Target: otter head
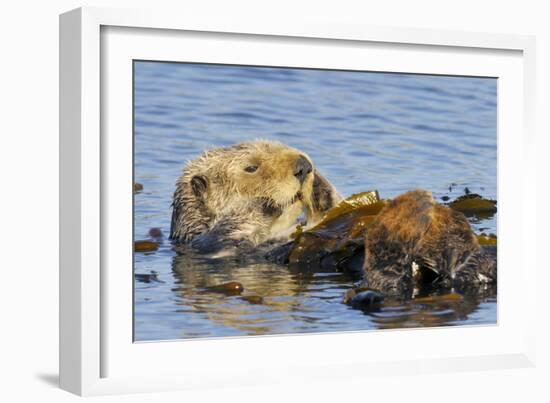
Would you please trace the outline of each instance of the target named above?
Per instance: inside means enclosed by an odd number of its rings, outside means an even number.
[[[302,199],[304,194],[311,194],[313,185],[314,169],[311,159],[305,154],[297,150],[279,143],[267,141],[257,141],[249,143],[244,143],[228,149],[223,154],[223,164],[218,164],[215,157],[211,172],[213,176],[212,191],[225,193],[225,200],[238,198],[261,201],[275,210],[284,209]],[[222,206],[216,206],[218,210]]]
[[[308,220],[319,219],[323,212],[337,203],[340,197],[329,182],[317,172],[310,158],[304,153],[277,142],[259,140],[215,149],[206,152],[200,157],[188,163],[183,175],[178,181],[174,197],[171,238],[180,241],[188,241],[198,234],[211,230],[213,222],[219,221],[220,217],[226,217],[234,223],[240,219],[250,228],[257,225],[269,234],[291,229],[304,209]]]

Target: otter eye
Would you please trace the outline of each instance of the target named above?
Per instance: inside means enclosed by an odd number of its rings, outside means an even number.
[[[258,167],[259,166],[253,165],[249,166],[247,166],[244,170],[249,173],[253,173],[253,172],[257,171]]]

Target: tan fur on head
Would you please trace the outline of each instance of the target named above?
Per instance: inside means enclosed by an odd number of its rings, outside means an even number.
[[[215,149],[207,152],[201,157],[189,165],[189,174],[194,175],[198,174],[206,176],[209,182],[207,201],[209,208],[219,213],[232,206],[227,202],[255,198],[264,198],[272,200],[276,205],[284,207],[293,202],[300,189],[305,193],[311,193],[313,176],[309,174],[302,187],[293,172],[298,156],[303,155],[309,159],[305,154],[279,143],[268,141],[256,141],[242,144],[231,147]],[[257,167],[256,172],[247,172],[246,168]]]
[[[297,220],[304,210],[309,221],[321,219],[323,213],[342,199],[333,186],[317,172],[310,158],[306,154],[280,143],[263,139],[207,151],[195,160],[189,162],[177,183],[173,206],[171,238],[178,242],[201,242],[209,245],[214,242],[221,243],[230,240],[244,241],[256,245],[270,239],[288,236],[295,226]],[[297,174],[300,160],[304,168],[301,175]]]

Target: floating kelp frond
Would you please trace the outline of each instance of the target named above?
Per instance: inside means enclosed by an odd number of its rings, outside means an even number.
[[[368,191],[354,194],[339,203],[339,204],[328,211],[322,221],[325,222],[332,219],[340,216],[350,211],[360,207],[370,206],[380,201],[379,194],[377,190]]]
[[[486,214],[491,214],[497,212],[497,202],[494,200],[486,199],[478,194],[471,193],[462,196],[453,201],[448,204],[449,207],[453,209],[461,212],[467,215]]]
[[[343,270],[355,261],[354,257],[362,253],[364,245],[364,236],[368,227],[387,202],[380,200],[378,191],[370,191],[352,195],[327,212],[322,221],[314,227],[304,232],[300,226],[294,235],[295,241],[290,251],[288,262],[292,265],[333,270]],[[359,259],[359,264],[353,266],[360,266],[362,259]]]
[[[151,241],[147,240],[139,240],[134,242],[134,251],[137,252],[152,252],[157,250],[159,246],[160,245],[156,242]]]
[[[242,293],[244,289],[243,285],[236,281],[232,281],[225,283],[207,287],[203,291],[208,292],[219,293],[227,295],[238,295]]]
[[[478,241],[481,246],[496,246],[497,244],[497,237],[491,234],[492,235],[487,235],[483,233],[479,235],[477,235],[477,237]]]

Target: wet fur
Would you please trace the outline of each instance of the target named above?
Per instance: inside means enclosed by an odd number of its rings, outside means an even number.
[[[392,201],[383,209],[369,228],[365,240],[365,255],[364,270],[366,282],[370,288],[386,292],[404,295],[411,292],[417,282],[428,282],[444,286],[461,288],[482,283],[496,281],[496,261],[484,254],[465,216],[461,213],[435,203],[430,193],[422,190],[415,190],[399,196]],[[417,274],[413,273],[413,263],[419,268]]]

